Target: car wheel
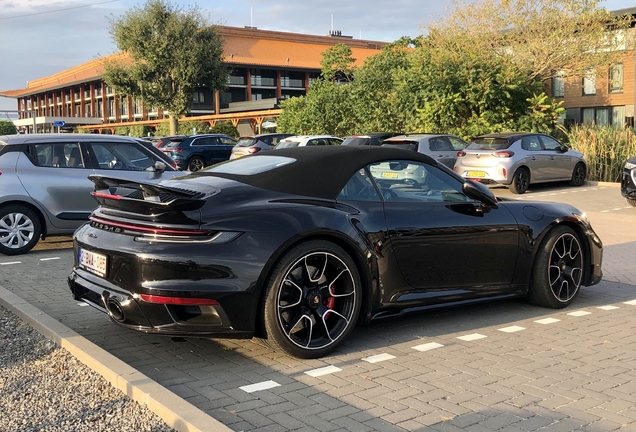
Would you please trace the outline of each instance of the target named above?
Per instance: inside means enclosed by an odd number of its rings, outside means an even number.
[[[195,156],[190,159],[188,163],[188,170],[193,172],[201,170],[205,165],[204,161],[201,157]]]
[[[636,199],[627,198],[627,202],[632,206],[636,207]]]
[[[278,349],[300,358],[316,358],[324,356],[335,349],[354,329],[360,309],[361,301],[361,282],[356,266],[350,256],[340,247],[328,241],[314,240],[296,246],[282,257],[269,278],[264,299],[263,316],[263,326],[266,333],[267,341],[274,349]]]
[[[573,171],[571,180],[570,180],[569,184],[573,186],[581,186],[585,183],[586,173],[586,166],[582,163],[578,163],[575,167]]]
[[[578,236],[572,229],[566,226],[557,226],[548,233],[539,248],[532,273],[532,278],[528,298],[531,303],[541,306],[553,308],[563,308],[570,304],[580,288],[583,276],[583,269],[585,261],[584,251]]]
[[[527,190],[529,186],[530,182],[530,174],[527,169],[522,167],[523,168],[518,168],[513,177],[511,185],[509,187],[510,191],[516,194],[524,194]]]
[[[7,255],[17,255],[27,253],[38,243],[41,232],[41,224],[39,219],[35,213],[27,207],[20,205],[8,205],[0,209],[0,253]]]

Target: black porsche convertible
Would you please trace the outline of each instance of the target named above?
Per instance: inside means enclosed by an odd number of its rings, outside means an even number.
[[[328,146],[289,149],[232,160],[177,179],[148,184],[92,175],[98,208],[74,236],[75,265],[67,281],[74,296],[109,314],[113,321],[131,329],[170,335],[209,337],[264,338],[273,346],[297,357],[316,358],[331,352],[347,337],[355,326],[376,318],[443,303],[506,297],[525,297],[537,305],[561,309],[571,303],[581,286],[593,285],[601,281],[602,244],[582,212],[568,205],[497,199],[487,187],[464,179],[425,155],[393,148]]]

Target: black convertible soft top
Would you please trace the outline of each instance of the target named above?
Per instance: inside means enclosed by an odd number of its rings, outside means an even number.
[[[385,147],[363,146],[318,146],[314,147],[302,147],[274,150],[247,157],[252,158],[280,157],[293,158],[295,162],[282,165],[275,168],[254,174],[240,174],[209,171],[199,171],[187,177],[210,176],[225,178],[265,189],[284,193],[328,199],[335,199],[348,181],[356,171],[372,163],[390,160],[408,160],[424,162],[438,166],[437,162],[428,156],[412,151]],[[240,162],[242,158],[224,163],[229,164]]]

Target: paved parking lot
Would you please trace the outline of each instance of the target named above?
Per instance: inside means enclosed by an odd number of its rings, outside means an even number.
[[[69,240],[65,238],[52,238],[27,255],[16,257],[0,256],[0,284],[236,430],[265,431],[307,430],[514,431],[596,431],[636,430],[636,267],[633,263],[636,252],[636,208],[629,207],[616,187],[600,185],[576,188],[554,185],[535,187],[521,197],[500,188],[493,190],[499,195],[528,200],[569,202],[585,211],[604,243],[604,280],[600,285],[583,289],[571,307],[558,311],[531,306],[518,299],[427,311],[375,322],[357,330],[332,356],[318,360],[298,360],[272,350],[257,340],[247,341],[170,338],[127,331],[112,324],[106,316],[72,300],[65,279],[73,263]]]

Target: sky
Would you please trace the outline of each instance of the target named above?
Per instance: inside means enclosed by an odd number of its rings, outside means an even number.
[[[142,7],[145,0],[0,0],[0,90],[25,88],[28,81],[50,75],[91,60],[117,52],[109,33],[110,20],[119,16],[132,7]],[[403,36],[416,36],[422,34],[422,26],[447,14],[453,0],[322,0],[318,1],[234,0],[199,0],[195,1],[171,0],[172,4],[188,7],[195,4],[207,13],[211,23],[239,27],[252,25],[260,29],[293,32],[317,35],[327,35],[333,24],[333,29],[355,38],[391,42]],[[608,10],[636,7],[636,0],[606,0],[600,4]],[[0,97],[0,118],[7,116],[1,110],[16,110],[16,100]]]

